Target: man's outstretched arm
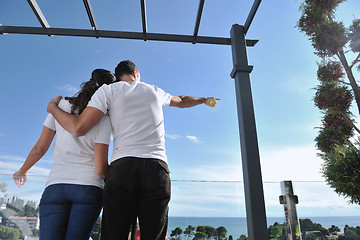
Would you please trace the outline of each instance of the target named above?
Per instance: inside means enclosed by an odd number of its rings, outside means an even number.
[[[203,97],[199,97],[183,96],[173,96],[172,94],[171,99],[170,106],[181,108],[188,108],[196,106],[204,103],[209,106],[214,107],[216,103],[216,100],[220,100],[220,99],[212,97],[207,97],[209,98]],[[212,102],[213,102],[213,104],[209,104]]]
[[[52,114],[59,124],[67,131],[71,134],[76,137],[82,136],[84,135],[101,120],[104,115],[104,113],[98,109],[93,107],[86,107],[82,113],[78,116],[73,115],[64,111],[57,106],[62,98],[58,96],[50,101],[47,108],[47,111]]]

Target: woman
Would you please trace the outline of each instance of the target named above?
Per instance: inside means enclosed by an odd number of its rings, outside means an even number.
[[[53,149],[53,157],[52,168],[48,177],[45,190],[42,195],[39,206],[40,218],[40,240],[88,240],[94,225],[101,211],[103,196],[103,179],[106,174],[108,163],[108,146],[110,141],[111,127],[108,116],[104,116],[102,120],[84,136],[78,138],[74,137],[63,129],[56,121],[50,113],[46,118],[41,136],[31,151],[22,167],[13,176],[16,183],[21,188],[26,181],[28,171],[47,151],[56,133],[55,143]],[[92,72],[91,79],[81,85],[81,90],[73,97],[68,97],[60,102],[59,107],[70,113],[78,115],[83,111],[94,93],[102,84],[110,84],[116,80],[115,76],[109,71],[102,69],[97,69]]]

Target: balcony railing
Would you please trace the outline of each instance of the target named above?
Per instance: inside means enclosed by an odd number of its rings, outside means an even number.
[[[194,227],[194,234],[197,226],[209,226],[215,229],[222,227],[226,228],[226,240],[231,235],[236,240],[242,235],[247,235],[244,193],[242,181],[212,181],[206,180],[172,179],[172,198],[170,204],[168,231],[168,237],[179,232],[173,231],[177,228],[181,228],[182,232],[176,239],[193,239],[195,235],[189,236],[183,233],[190,225]],[[39,225],[39,217],[38,205],[48,176],[30,175],[25,185],[21,188],[15,185],[10,174],[0,174],[1,191],[0,196],[0,232],[10,228],[19,239],[38,239]],[[298,197],[297,211],[300,218],[310,218],[313,222],[320,223],[325,229],[335,225],[343,232],[345,225],[354,226],[360,225],[360,210],[358,206],[348,205],[344,199],[340,197],[327,187],[325,182],[317,182],[295,181],[293,184],[295,193]],[[280,224],[285,223],[284,208],[279,201],[281,191],[279,182],[265,182],[264,187],[268,227],[276,222]],[[92,234],[93,239],[98,239],[102,221],[99,219]],[[343,213],[341,217],[337,216],[339,212]]]

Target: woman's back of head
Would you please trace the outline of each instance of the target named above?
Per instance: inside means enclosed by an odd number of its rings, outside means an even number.
[[[68,97],[64,98],[69,101],[72,106],[71,113],[74,114],[81,114],[82,112],[86,107],[92,96],[96,91],[96,90],[104,84],[110,84],[116,81],[116,77],[113,74],[113,73],[107,70],[103,69],[96,69],[92,72],[91,77],[92,78],[88,81],[81,84],[81,89],[72,97]]]

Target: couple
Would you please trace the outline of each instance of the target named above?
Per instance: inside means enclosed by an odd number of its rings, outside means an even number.
[[[165,150],[163,106],[172,106],[182,108],[192,107],[204,103],[209,106],[214,107],[217,99],[211,98],[183,96],[174,96],[155,86],[140,82],[140,72],[134,63],[128,60],[119,63],[115,70],[115,75],[104,69],[93,70],[90,81],[83,83],[77,95],[63,100],[59,97],[53,98],[47,106],[48,115],[45,121],[42,134],[18,172],[14,173],[14,179],[20,187],[25,183],[28,170],[46,153],[56,133],[53,155],[53,164],[40,203],[40,240],[47,240],[88,240],[103,205],[101,240],[127,240],[131,224],[138,218],[142,240],[162,240],[166,237],[168,214],[168,203],[170,199],[170,179]],[[111,131],[113,135],[113,153],[108,167],[108,149]]]

